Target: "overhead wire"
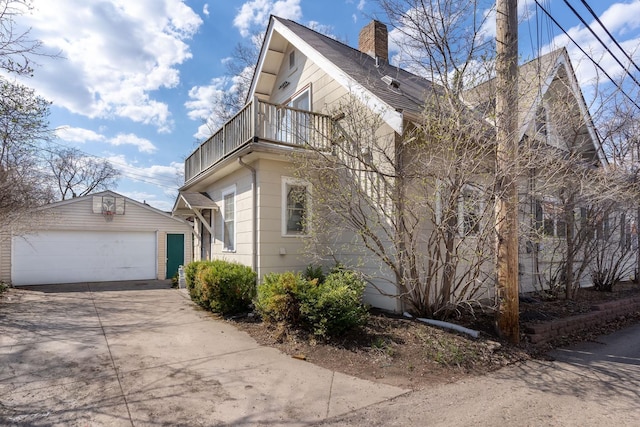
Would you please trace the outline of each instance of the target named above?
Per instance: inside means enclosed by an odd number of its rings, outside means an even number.
[[[105,160],[115,165],[120,166],[127,178],[148,184],[170,189],[176,189],[177,184],[166,178],[151,178],[148,176],[139,172],[133,172],[138,169],[139,169],[122,162],[117,161],[89,153],[72,146],[53,141],[49,141],[49,143],[65,148],[70,148],[76,150],[83,155],[101,160]],[[37,147],[43,151],[46,151],[50,153],[54,153],[54,151],[46,148]]]
[[[549,11],[540,4],[539,0],[534,0],[538,6],[553,22],[585,56],[589,60],[599,69],[620,92],[637,108],[640,110],[640,105],[630,96],[624,90],[619,83],[616,82],[603,67],[590,56],[562,26],[550,13]]]
[[[590,13],[619,49],[636,69],[640,73],[640,69],[636,63],[633,59],[622,47],[601,21],[599,17],[595,13],[589,4],[584,0],[580,0],[585,7]]]
[[[633,74],[628,71],[628,67],[626,67],[610,49],[608,45],[601,39],[591,27],[577,11],[568,1],[569,0],[564,0],[564,2],[569,8],[603,47],[633,81],[640,87],[640,83]],[[615,40],[608,30],[605,29],[610,38],[615,41]],[[615,43],[620,47],[619,44]]]

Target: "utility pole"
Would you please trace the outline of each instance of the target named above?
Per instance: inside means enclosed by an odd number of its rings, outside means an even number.
[[[517,134],[518,116],[517,60],[518,55],[517,12],[517,0],[497,0],[496,27],[496,116],[497,138],[496,163],[497,191],[495,210],[497,294],[499,303],[499,310],[497,323],[500,334],[514,344],[519,342],[518,229],[518,199],[516,166],[518,146]]]

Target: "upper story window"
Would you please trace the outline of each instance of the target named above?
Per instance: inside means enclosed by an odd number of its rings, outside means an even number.
[[[228,251],[235,251],[236,247],[236,233],[235,220],[236,216],[235,195],[236,197],[235,187],[224,192],[223,193],[223,250]]]
[[[293,69],[295,66],[295,50],[293,51],[291,51],[289,55],[289,69]]]
[[[535,124],[535,130],[536,134],[544,136],[548,135],[547,134],[547,120],[548,120],[546,108],[541,104],[536,111]]]
[[[283,236],[308,235],[308,225],[310,201],[310,185],[305,181],[284,177],[282,183],[282,194],[283,198],[282,203],[283,210],[282,215],[282,232]]]
[[[311,94],[310,88],[308,88],[292,98],[286,105],[291,108],[299,111],[295,111],[288,109],[281,108],[277,110],[277,139],[284,142],[299,144],[306,142],[309,138],[310,131],[309,127],[310,123],[308,112],[310,110],[311,102],[310,98]]]

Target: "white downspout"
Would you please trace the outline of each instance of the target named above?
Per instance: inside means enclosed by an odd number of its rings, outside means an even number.
[[[256,169],[249,165],[243,162],[241,155],[238,159],[239,164],[244,167],[250,170],[252,175],[252,267],[254,271],[258,274],[258,279],[260,276],[258,269],[257,260],[257,176]]]

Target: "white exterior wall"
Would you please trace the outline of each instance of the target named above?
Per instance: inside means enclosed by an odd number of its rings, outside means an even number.
[[[252,265],[253,252],[252,243],[253,234],[252,229],[252,181],[251,172],[247,169],[241,168],[210,185],[204,190],[220,209],[213,212],[212,258],[238,262],[248,266]],[[234,187],[235,190],[235,251],[223,250],[223,215],[224,211],[223,194]]]

